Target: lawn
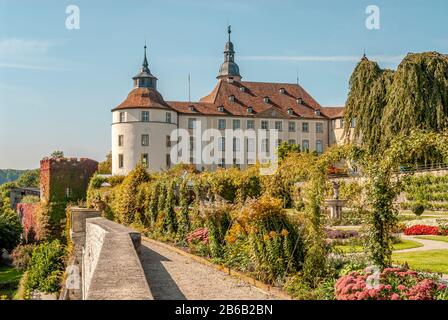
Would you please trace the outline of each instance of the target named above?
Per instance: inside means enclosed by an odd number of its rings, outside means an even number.
[[[432,235],[423,235],[419,236],[415,236],[415,238],[423,239],[428,240],[440,241],[444,242],[448,242],[448,236]]]
[[[422,244],[415,241],[409,240],[403,240],[393,245],[393,250],[401,250],[415,248],[423,246]],[[334,247],[342,251],[343,252],[348,253],[360,252],[364,251],[364,247],[360,245],[353,246],[347,245],[338,245]]]
[[[19,271],[13,267],[7,266],[0,266],[0,296],[2,295],[6,295],[11,298],[15,292],[17,288],[19,282],[22,275],[22,272]]]
[[[392,258],[394,263],[398,263],[402,264],[407,262],[410,268],[415,270],[432,272],[448,274],[448,250],[431,250],[427,251],[423,251],[400,253],[394,253]]]

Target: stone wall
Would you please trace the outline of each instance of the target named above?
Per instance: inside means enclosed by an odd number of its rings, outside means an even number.
[[[92,300],[142,300],[153,299],[138,255],[141,242],[141,237],[140,233],[116,223],[101,217],[101,211],[75,207],[70,207],[70,234],[73,247],[72,254],[67,270],[68,278],[72,278],[66,284],[62,294],[62,299],[71,300],[79,299]]]
[[[83,299],[88,300],[144,300],[153,299],[138,255],[138,250],[140,246],[140,233],[116,223],[103,218],[90,218],[86,220],[86,237],[83,258],[83,267],[82,271],[83,285]]]

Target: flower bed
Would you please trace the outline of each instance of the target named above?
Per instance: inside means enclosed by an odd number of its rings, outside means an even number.
[[[338,279],[335,285],[335,296],[337,300],[445,300],[448,296],[447,286],[441,282],[439,278],[435,276],[419,273],[415,271],[398,268],[385,268],[382,272],[374,273],[367,269],[360,273],[356,272],[352,272],[348,275]]]
[[[443,229],[437,226],[419,225],[415,225],[405,229],[404,232],[405,235],[444,235],[448,234],[446,229]]]
[[[334,229],[336,230],[330,229],[326,229],[325,231],[327,239],[347,239],[355,237],[358,237],[358,232],[354,230],[342,230]]]

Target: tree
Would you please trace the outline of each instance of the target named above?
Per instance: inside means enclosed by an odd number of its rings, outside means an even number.
[[[345,133],[348,138],[353,124],[353,140],[360,141],[365,149],[371,154],[380,153],[387,149],[392,139],[398,134],[408,135],[414,128],[439,132],[447,128],[448,120],[448,56],[434,52],[427,52],[416,54],[408,54],[403,60],[395,71],[381,69],[376,62],[369,61],[365,56],[360,62],[355,69],[350,79],[350,90],[345,109]],[[418,159],[419,162],[426,159]]]
[[[40,171],[41,170],[38,169],[34,170],[28,170],[20,176],[16,182],[16,184],[20,187],[30,187],[37,188],[39,187],[40,179]]]
[[[278,150],[277,150],[279,161],[283,161],[289,154],[294,153],[299,153],[300,151],[300,146],[297,144],[291,144],[285,141],[278,146]]]
[[[17,215],[10,209],[8,208],[5,210],[4,208],[0,208],[0,252],[2,248],[3,249],[10,251],[16,247],[20,242],[20,238],[22,231],[22,227]]]
[[[55,151],[51,154],[51,158],[64,158],[64,152],[62,151]]]
[[[112,154],[110,153],[106,155],[106,159],[102,162],[99,163],[98,168],[98,173],[101,174],[111,174],[112,172]]]

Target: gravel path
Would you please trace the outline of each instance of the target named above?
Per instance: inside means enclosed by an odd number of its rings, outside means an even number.
[[[424,245],[421,247],[414,248],[401,250],[394,251],[395,253],[410,252],[424,251],[433,250],[448,250],[448,242],[429,240],[417,238],[413,236],[409,236],[403,235],[400,237],[405,240],[410,240],[418,242]]]
[[[202,264],[167,248],[148,241],[142,240],[141,253],[141,261],[150,288],[155,300],[184,300],[188,299],[205,300],[213,300],[217,299],[228,300],[258,300],[275,299],[275,297],[257,288],[224,273]]]

